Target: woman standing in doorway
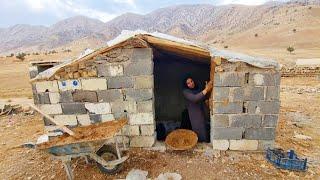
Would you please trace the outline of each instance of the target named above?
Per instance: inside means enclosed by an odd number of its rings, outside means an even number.
[[[204,142],[208,142],[209,140],[208,134],[206,126],[206,122],[207,122],[205,114],[205,103],[206,95],[210,92],[211,92],[213,85],[211,81],[207,83],[205,87],[202,91],[199,87],[194,81],[192,77],[189,76],[183,80],[185,81],[183,82],[184,86],[183,94],[187,101],[187,106],[190,122],[191,122],[192,130],[196,132],[198,136],[199,141]]]

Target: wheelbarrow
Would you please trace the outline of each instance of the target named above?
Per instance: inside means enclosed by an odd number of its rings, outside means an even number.
[[[128,159],[128,156],[122,156],[122,150],[119,146],[119,139],[121,139],[124,149],[126,148],[123,139],[115,137],[115,136],[123,127],[128,121],[125,119],[119,119],[121,120],[116,120],[87,126],[79,127],[72,129],[74,135],[63,134],[62,136],[53,137],[53,138],[46,142],[40,143],[35,145],[34,148],[45,151],[54,156],[53,157],[61,160],[65,168],[68,179],[71,180],[74,178],[71,167],[71,159],[80,157],[84,157],[87,163],[89,158],[95,161],[97,165],[101,172],[109,174],[113,174],[119,172],[121,169],[122,163]]]

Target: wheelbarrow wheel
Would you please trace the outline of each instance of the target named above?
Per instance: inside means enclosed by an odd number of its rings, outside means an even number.
[[[106,161],[110,161],[118,159],[117,154],[116,148],[112,146],[108,145],[105,145],[97,151],[97,155],[104,159]],[[101,164],[97,163],[97,165],[101,172],[108,174],[114,174],[120,171],[122,166],[122,164],[120,164],[113,166],[104,166]]]

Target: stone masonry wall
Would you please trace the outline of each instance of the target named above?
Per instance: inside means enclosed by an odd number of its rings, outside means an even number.
[[[152,48],[135,48],[127,49],[123,48],[108,52],[109,57],[105,58],[102,56],[96,57],[90,68],[95,70],[94,77],[79,77],[75,79],[62,79],[50,81],[44,81],[36,82],[32,85],[35,104],[39,106],[41,110],[49,114],[62,124],[70,127],[83,126],[112,120],[122,117],[128,117],[129,123],[118,136],[124,136],[131,147],[149,147],[153,145],[156,139],[155,128],[153,82],[153,73]],[[48,131],[52,125],[48,120],[44,119],[45,127]]]
[[[223,61],[220,65],[215,67],[213,98],[213,107],[211,113],[211,139],[214,149],[223,150],[262,150],[268,147],[272,147],[274,143],[276,126],[278,121],[280,104],[279,97],[280,74],[278,71],[271,69],[262,69],[251,66],[241,62],[233,63]]]

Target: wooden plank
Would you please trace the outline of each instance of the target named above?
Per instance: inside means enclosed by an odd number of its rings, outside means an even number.
[[[72,136],[74,135],[74,132],[65,126],[62,125],[56,122],[56,120],[51,117],[47,114],[45,113],[35,106],[31,104],[29,104],[30,107],[37,111],[45,117],[47,118],[54,123],[62,130]]]
[[[213,57],[211,58],[210,71],[210,82],[211,80],[214,85],[214,77],[216,64],[215,61],[215,57]],[[213,88],[210,95],[209,100],[209,108],[212,113],[213,111],[213,100],[214,86]],[[220,60],[221,62],[221,59]]]

